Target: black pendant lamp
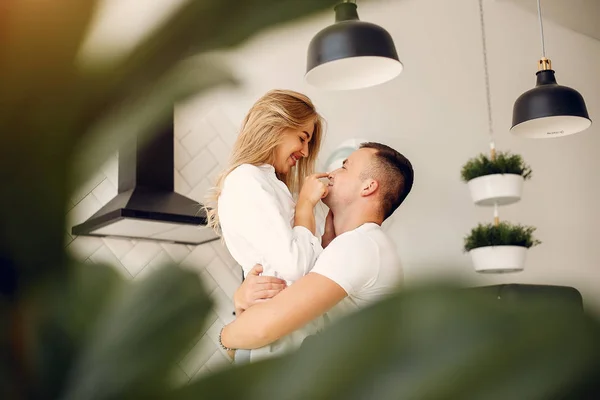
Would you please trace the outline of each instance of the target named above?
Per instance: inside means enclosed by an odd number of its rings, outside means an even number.
[[[344,90],[364,88],[377,85],[389,81],[401,73],[403,66],[399,59],[392,37],[386,30],[377,25],[359,20],[356,4],[348,1],[340,3],[335,6],[335,24],[329,26],[317,33],[310,43],[308,48],[306,81],[311,85],[322,89],[335,90]]]
[[[591,121],[588,114],[584,99],[580,93],[571,88],[557,84],[550,60],[546,58],[540,0],[537,1],[543,55],[539,62],[537,76],[536,87],[522,94],[516,101],[513,108],[513,118],[511,132],[519,136],[533,138],[548,138],[566,136],[583,131],[591,126]]]

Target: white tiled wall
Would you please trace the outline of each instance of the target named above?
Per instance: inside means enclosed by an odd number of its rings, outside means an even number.
[[[228,363],[227,354],[217,346],[218,334],[223,325],[233,320],[232,295],[242,279],[241,269],[232,258],[225,247],[218,241],[198,246],[193,246],[132,240],[85,237],[71,237],[70,227],[84,221],[117,194],[118,168],[116,155],[108,160],[98,173],[76,191],[71,198],[71,207],[67,215],[69,230],[66,234],[66,249],[76,258],[91,264],[104,263],[111,265],[127,279],[141,279],[162,263],[176,263],[199,274],[215,304],[215,308],[209,315],[205,325],[206,332],[176,367],[174,379],[178,382],[187,382],[200,375],[217,369]],[[189,118],[190,123],[175,122],[175,191],[201,202],[215,174],[219,172],[227,158],[236,133],[236,126],[216,107],[201,117]]]

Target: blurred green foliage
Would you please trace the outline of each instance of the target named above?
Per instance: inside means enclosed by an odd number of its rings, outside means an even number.
[[[187,2],[158,30],[116,64],[83,67],[75,60],[97,5],[93,0],[10,0],[0,3],[0,379],[1,399],[261,399],[522,399],[585,398],[599,394],[599,321],[552,298],[515,306],[449,286],[402,292],[339,322],[294,354],[209,375],[182,387],[173,382],[170,369],[196,341],[212,304],[196,274],[168,265],[139,282],[125,281],[110,268],[77,263],[66,254],[63,243],[66,230],[65,209],[71,191],[125,141],[136,136],[151,136],[153,127],[171,116],[174,103],[215,85],[234,84],[236,79],[208,52],[237,45],[261,29],[330,7],[336,2],[327,0],[196,0]]]

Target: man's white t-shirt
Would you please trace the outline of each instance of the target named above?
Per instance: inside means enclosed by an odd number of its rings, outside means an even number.
[[[327,316],[334,321],[375,302],[392,293],[403,283],[403,271],[399,257],[392,242],[387,236],[379,225],[374,223],[366,223],[353,230],[343,233],[334,239],[321,254],[311,272],[320,274],[334,281],[344,289],[348,296],[327,312]]]
[[[230,254],[242,268],[246,276],[256,264],[262,264],[264,276],[275,276],[285,280],[290,284],[299,279],[310,271],[322,250],[320,239],[303,226],[294,227],[295,202],[287,186],[277,178],[273,166],[267,164],[259,166],[244,164],[231,171],[225,179],[218,203],[218,212],[222,234]],[[306,336],[313,334],[322,326],[322,319],[318,319],[289,335],[271,344],[258,349],[250,350],[250,362],[282,354],[299,347]],[[324,217],[317,222],[317,231],[324,227]]]

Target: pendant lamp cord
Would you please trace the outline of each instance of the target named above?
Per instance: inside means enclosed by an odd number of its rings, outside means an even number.
[[[487,53],[484,16],[483,9],[483,0],[479,0],[480,21],[481,25],[482,46],[483,50],[483,56],[484,68],[486,91],[487,106],[488,120],[488,127],[490,139],[490,150],[492,159],[495,159],[495,148],[494,139],[492,114],[491,103],[491,99],[488,68]]]
[[[542,19],[541,6],[541,0],[537,0],[538,17],[539,21],[540,29],[541,40],[542,50],[542,57],[546,57],[545,43],[544,38],[543,23]]]
[[[496,157],[496,153],[494,139],[492,114],[491,103],[491,99],[488,68],[487,55],[484,14],[483,7],[483,0],[479,0],[480,21],[481,27],[481,33],[483,54],[486,95],[488,119],[488,125],[490,140],[490,157],[493,162]],[[499,221],[498,204],[494,203],[494,226],[499,226]]]

